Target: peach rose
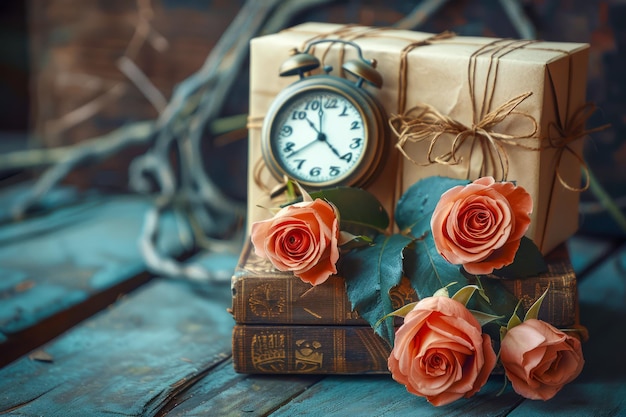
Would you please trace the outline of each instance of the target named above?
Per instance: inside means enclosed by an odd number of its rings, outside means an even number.
[[[322,199],[317,199],[312,201],[306,201],[288,206],[282,209],[271,219],[253,223],[251,231],[251,239],[257,255],[269,259],[275,268],[282,271],[291,271],[302,280],[313,285],[321,284],[332,274],[336,274],[336,263],[339,257],[338,241],[339,233],[337,212],[334,206]]]
[[[488,274],[513,262],[521,240],[528,228],[533,205],[532,198],[524,189],[509,182],[497,182],[491,177],[483,177],[466,186],[456,186],[445,192],[441,197],[433,213],[431,220],[431,226],[436,247],[440,254],[450,263],[462,265],[469,274]]]
[[[407,390],[416,395],[426,397],[429,402],[437,406],[447,404],[463,397],[469,398],[477,392],[486,382],[496,363],[496,356],[493,350],[490,337],[482,332],[481,326],[464,305],[457,301],[443,296],[423,298],[406,316],[403,324],[396,332],[395,343],[388,361],[388,367],[396,381],[406,386]]]
[[[516,392],[526,398],[547,400],[553,397],[563,386],[576,378],[582,370],[584,363],[580,342],[577,338],[567,335],[546,322],[535,319],[529,319],[509,330],[502,341],[500,354],[507,378],[511,381],[513,387]]]

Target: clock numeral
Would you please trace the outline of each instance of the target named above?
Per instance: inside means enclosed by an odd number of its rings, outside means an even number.
[[[360,147],[362,142],[362,138],[353,138],[352,141],[352,143],[348,146],[352,149],[356,149]]]
[[[283,147],[283,152],[286,153],[292,152],[294,147],[295,147],[295,143],[293,142],[286,142],[284,148]]]
[[[353,121],[351,124],[351,125],[350,129],[353,130],[359,129],[360,126],[359,121]]]
[[[292,127],[288,125],[284,125],[281,129],[279,135],[282,137],[286,137],[290,136],[293,132],[293,131]]]
[[[305,106],[305,110],[310,110],[308,109],[314,110],[318,110],[320,107],[320,101],[316,100],[312,101],[308,101]]]
[[[340,171],[340,167],[334,166],[330,166],[330,170],[329,174],[332,176],[336,176],[340,174],[341,170]]]
[[[292,115],[292,120],[304,120],[306,117],[306,112],[302,111],[294,111]]]
[[[340,157],[340,159],[344,160],[349,163],[351,161],[352,157],[353,156],[351,152],[348,152]]]
[[[319,176],[321,173],[321,168],[317,167],[313,167],[310,171],[309,174],[314,177]]]
[[[306,161],[306,159],[298,159],[293,161],[297,164],[297,169],[300,170],[301,170],[303,165]]]
[[[344,105],[342,112],[338,115],[341,117],[346,116],[348,116],[347,110],[347,106]]]
[[[329,109],[334,109],[338,107],[337,104],[337,99],[335,98],[329,98],[324,105],[324,108]],[[344,113],[346,110],[344,106],[344,108]],[[340,114],[340,116],[342,115],[344,114]]]

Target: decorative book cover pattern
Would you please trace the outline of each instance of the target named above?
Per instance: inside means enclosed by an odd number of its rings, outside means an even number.
[[[361,374],[388,373],[387,362],[391,349],[387,343],[373,332],[369,326],[285,326],[263,325],[238,325],[233,329],[233,362],[235,371],[240,373],[311,374]]]
[[[274,269],[270,262],[255,255],[250,243],[244,249],[232,280],[232,291],[233,295],[232,310],[236,322],[242,324],[274,324],[289,325],[293,324],[314,325],[369,325],[351,309],[342,277],[332,276],[323,284],[313,287],[287,272],[281,272]],[[578,301],[576,276],[573,270],[566,246],[562,245],[547,256],[548,272],[532,278],[502,280],[509,291],[522,301],[522,305],[526,310],[550,286],[549,291],[541,309],[539,317],[557,327],[574,327],[578,322]],[[417,300],[417,296],[407,279],[391,291],[395,309]]]

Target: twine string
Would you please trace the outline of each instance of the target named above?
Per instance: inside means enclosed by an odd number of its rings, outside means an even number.
[[[540,151],[550,148],[557,149],[555,172],[561,184],[567,189],[573,191],[585,191],[589,186],[588,168],[583,158],[570,147],[571,143],[589,134],[603,129],[608,126],[585,130],[586,121],[595,110],[595,106],[588,104],[584,105],[565,123],[565,127],[553,122],[548,125],[547,145],[541,145],[542,139],[537,136],[539,126],[534,117],[528,113],[516,109],[522,102],[532,95],[530,91],[512,98],[491,111],[498,74],[499,59],[507,54],[536,42],[537,41],[515,41],[500,39],[479,47],[470,57],[468,68],[468,89],[472,111],[472,125],[468,126],[438,111],[430,105],[421,102],[407,111],[390,116],[389,125],[398,138],[396,146],[404,157],[416,165],[426,166],[434,164],[457,165],[465,161],[460,151],[464,143],[470,142],[468,149],[466,178],[470,179],[473,175],[471,171],[478,154],[482,157],[479,165],[478,176],[501,174],[501,180],[506,180],[509,172],[509,156],[507,152],[507,146],[525,149],[531,151]],[[582,167],[585,179],[585,184],[581,189],[567,184],[560,172],[563,156],[567,153],[573,155]],[[407,142],[423,142],[428,141],[428,149],[425,162],[421,163],[413,159],[404,148]],[[525,119],[531,128],[514,134],[498,132],[496,127],[510,117],[517,117],[513,122],[518,125]],[[484,87],[481,94],[477,94],[477,57],[488,55]],[[406,66],[401,66],[399,75],[400,85],[405,85],[406,75]],[[442,153],[436,154],[435,149],[442,149],[446,149]]]
[[[398,138],[396,146],[406,159],[417,165],[425,166],[434,164],[451,165],[458,165],[465,159],[459,154],[463,144],[467,141],[471,141],[468,158],[470,162],[478,147],[483,158],[479,174],[484,175],[498,166],[504,179],[508,175],[509,167],[508,156],[504,144],[520,147],[531,150],[540,150],[538,146],[533,143],[528,144],[523,140],[536,140],[535,136],[538,129],[538,125],[535,119],[529,114],[514,110],[533,93],[526,92],[511,99],[494,110],[488,113],[479,121],[468,126],[440,112],[430,105],[422,103],[412,108],[403,114],[390,116],[390,124],[391,128]],[[493,129],[506,119],[514,115],[526,119],[531,123],[528,131],[515,134],[498,132]],[[428,142],[428,150],[425,163],[420,163],[414,160],[405,150],[406,142],[424,142]],[[435,154],[439,142],[449,139],[452,135],[449,148],[440,154]]]
[[[565,124],[554,122],[549,124],[546,139],[538,136],[539,126],[537,121],[531,114],[517,109],[533,92],[524,92],[493,108],[495,89],[498,81],[500,57],[539,42],[534,40],[497,39],[478,48],[470,57],[467,73],[468,92],[471,109],[471,125],[467,125],[440,112],[429,104],[419,103],[406,110],[410,53],[417,48],[455,37],[453,32],[443,32],[419,41],[389,33],[383,36],[409,41],[401,50],[398,73],[397,114],[391,114],[388,121],[392,131],[397,137],[396,147],[404,158],[419,166],[439,165],[457,165],[467,163],[465,175],[468,179],[474,176],[492,175],[505,181],[508,177],[510,166],[508,149],[512,147],[533,151],[556,149],[555,173],[560,183],[568,190],[583,191],[589,187],[588,168],[583,158],[574,151],[570,145],[575,141],[589,134],[606,128],[585,129],[585,122],[595,110],[595,106],[588,104],[582,106]],[[301,50],[314,40],[335,38],[352,41],[360,38],[377,37],[390,28],[361,27],[353,25],[345,25],[333,31],[314,35],[302,43]],[[582,187],[576,187],[568,184],[561,173],[561,164],[566,153],[572,155],[582,167],[586,184]],[[407,142],[428,142],[428,149],[424,163],[416,161],[405,149]],[[269,189],[261,180],[262,164],[262,160],[256,162],[255,183],[272,195],[276,187]],[[503,132],[497,127],[507,120],[509,125],[524,126],[516,129],[516,133]],[[320,53],[320,60],[323,64],[335,43],[329,42]],[[247,123],[249,128],[259,128],[263,117],[257,117]],[[484,71],[477,69],[478,58],[487,56],[488,60]],[[343,63],[345,56],[345,44],[341,44],[338,50],[338,63]],[[479,91],[478,80],[484,73],[484,86]],[[276,188],[285,187],[281,181]]]
[[[609,124],[587,129],[586,126],[587,121],[596,110],[596,105],[592,103],[586,103],[575,112],[565,127],[561,127],[558,123],[551,122],[548,126],[547,144],[542,149],[556,149],[555,160],[555,173],[561,185],[566,189],[571,191],[580,192],[586,191],[590,186],[591,182],[589,168],[584,158],[575,151],[571,146],[574,142],[591,134],[610,128]],[[568,154],[575,158],[581,168],[584,185],[577,187],[569,184],[562,176],[560,167],[565,154]]]

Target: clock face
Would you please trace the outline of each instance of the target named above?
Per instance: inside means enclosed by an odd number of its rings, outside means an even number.
[[[325,185],[346,183],[362,162],[368,146],[368,126],[363,114],[358,105],[347,95],[332,89],[317,88],[303,91],[293,95],[278,110],[272,122],[269,139],[273,157],[284,173],[305,185]]]

